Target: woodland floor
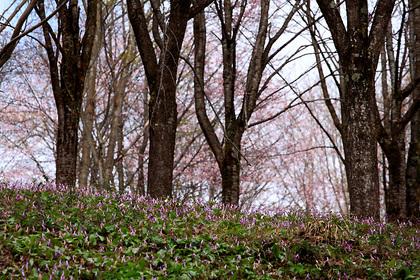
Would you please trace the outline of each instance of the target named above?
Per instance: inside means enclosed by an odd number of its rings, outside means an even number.
[[[307,213],[277,209],[265,212],[240,212],[235,207],[212,203],[181,204],[174,201],[153,200],[145,197],[135,199],[94,189],[82,190],[44,185],[27,185],[16,183],[0,183],[0,279],[420,279],[420,226],[409,222],[393,223],[377,223],[370,220],[356,220],[331,214]]]

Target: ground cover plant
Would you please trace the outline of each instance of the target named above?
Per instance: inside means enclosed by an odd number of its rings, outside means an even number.
[[[346,218],[331,214],[325,215],[315,212],[282,211],[278,209],[269,211],[240,211],[235,207],[212,203],[191,204],[151,199],[146,197],[137,199],[93,188],[83,190],[39,184],[4,183],[0,184],[0,279],[420,279],[420,226],[409,223],[377,223],[370,220],[361,220]]]

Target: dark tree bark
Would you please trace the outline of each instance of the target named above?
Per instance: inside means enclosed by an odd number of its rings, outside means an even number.
[[[406,205],[405,201],[406,197],[405,176],[405,143],[404,130],[405,126],[394,125],[400,122],[402,115],[402,103],[404,98],[400,93],[399,85],[401,84],[401,80],[398,80],[398,65],[397,67],[394,53],[392,31],[392,23],[390,22],[387,27],[385,41],[385,51],[382,55],[383,71],[382,94],[384,98],[384,118],[379,137],[379,142],[388,161],[389,177],[389,184],[384,184],[386,212],[389,219],[393,220],[406,216]],[[390,70],[391,86],[390,89],[387,84],[387,64]],[[386,60],[386,54],[388,57]]]
[[[172,184],[175,140],[177,121],[176,86],[178,62],[188,20],[194,16],[212,1],[206,0],[201,1],[191,7],[191,0],[170,0],[170,12],[167,26],[160,11],[160,2],[156,0],[150,1],[153,8],[153,36],[160,49],[159,59],[157,58],[149,32],[143,4],[140,0],[127,0],[128,14],[136,39],[141,58],[144,66],[149,88],[150,98],[149,104],[150,134],[150,143],[147,193],[153,197],[172,197]],[[164,35],[159,36],[158,27]]]
[[[420,220],[420,112],[416,112],[416,113],[411,121],[411,138],[408,151],[406,174],[407,200],[407,211],[408,217],[415,217]],[[413,0],[409,0],[409,15],[410,37],[410,70],[411,77],[416,77],[420,75],[420,12],[419,1]],[[413,98],[416,99],[420,97],[420,86],[417,85],[413,93]]]
[[[77,0],[70,0],[68,5],[62,7],[59,12],[58,37],[54,32],[51,26],[47,23],[43,24],[43,30],[46,50],[48,55],[53,92],[58,114],[57,141],[56,146],[56,185],[62,184],[74,186],[76,182],[76,167],[78,147],[78,133],[85,78],[91,58],[96,26],[97,0],[87,0],[87,18],[85,23],[86,29],[84,36],[80,39],[80,31],[79,8]],[[44,1],[38,5],[37,12],[41,19],[45,19]],[[53,40],[56,45],[57,53],[53,45]],[[58,5],[64,2],[60,1]]]
[[[329,27],[339,58],[340,65],[343,75],[341,81],[345,84],[340,86],[342,122],[341,131],[345,156],[345,164],[350,200],[351,213],[360,217],[372,217],[376,219],[380,219],[379,196],[379,184],[377,154],[378,124],[378,116],[375,97],[375,73],[384,38],[385,30],[390,19],[395,0],[378,1],[377,6],[370,29],[369,28],[368,0],[346,1],[347,29],[344,24],[337,7],[334,2],[327,0],[316,0]]]
[[[239,30],[245,11],[247,0],[241,1],[237,20],[233,20],[233,4],[229,1],[216,1],[216,9],[221,25],[221,39],[223,58],[223,82],[225,121],[222,125],[224,129],[224,141],[220,141],[215,133],[214,124],[210,121],[206,112],[205,99],[206,95],[204,85],[205,48],[206,42],[206,28],[205,17],[203,12],[194,18],[194,32],[195,58],[194,62],[195,82],[194,86],[196,114],[207,141],[215,157],[219,167],[222,179],[222,203],[238,204],[240,195],[241,149],[242,137],[250,119],[255,110],[258,99],[263,91],[260,86],[264,70],[274,56],[270,52],[274,44],[282,35],[299,6],[298,0],[292,10],[277,33],[268,40],[269,0],[260,1],[261,12],[257,35],[254,42],[246,79],[245,94],[239,115],[235,113],[236,77],[236,43]]]
[[[390,74],[391,86],[390,91],[386,85],[383,88],[385,98],[384,101],[384,123],[380,125],[379,142],[388,162],[389,176],[389,183],[385,188],[385,195],[386,213],[389,220],[395,220],[407,217],[407,197],[408,199],[406,175],[411,173],[412,160],[414,159],[413,154],[416,150],[411,149],[411,154],[406,166],[405,157],[406,153],[405,149],[406,145],[405,138],[405,128],[410,120],[416,124],[415,115],[419,108],[419,96],[414,91],[419,82],[415,72],[411,72],[411,82],[404,88],[402,88],[403,65],[399,66],[401,39],[405,28],[401,28],[398,35],[396,54],[394,54],[394,43],[392,37],[392,27],[390,22],[387,29],[386,42],[386,52],[388,57],[387,62]],[[408,98],[413,100],[408,108],[403,108],[403,104],[406,103]],[[405,21],[405,11],[403,11],[403,16],[401,26],[402,27]],[[416,127],[412,132],[416,133]],[[415,141],[415,136],[411,139]]]

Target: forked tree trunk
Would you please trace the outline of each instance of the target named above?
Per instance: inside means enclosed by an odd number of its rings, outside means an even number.
[[[412,175],[416,176],[415,171],[411,168],[416,165],[415,160],[415,155],[416,127],[412,131],[412,139],[414,146],[410,145],[407,165],[405,161],[405,128],[411,119],[412,124],[416,124],[415,114],[419,107],[419,97],[415,91],[416,85],[420,82],[420,78],[416,76],[415,70],[411,72],[411,82],[402,89],[403,76],[399,66],[399,55],[400,51],[399,43],[396,52],[396,56],[394,53],[394,46],[391,22],[390,22],[387,29],[386,42],[386,47],[388,60],[383,63],[388,65],[391,81],[391,89],[390,93],[386,92],[388,90],[387,83],[383,82],[384,97],[391,96],[388,98],[384,98],[384,125],[380,127],[379,142],[387,158],[389,165],[389,183],[385,188],[385,195],[386,213],[389,220],[395,221],[402,218],[406,218],[407,214],[407,203],[417,195],[408,193],[406,189],[412,186],[413,179]],[[409,104],[408,108],[404,108],[405,99],[413,99]],[[410,51],[411,58],[415,52],[411,44]],[[398,40],[401,40],[403,29],[400,29]],[[414,63],[411,63],[411,70],[413,70]],[[406,19],[402,17],[402,23]],[[387,70],[385,69],[383,75],[385,75]],[[411,39],[415,42],[415,37]],[[410,22],[414,19],[411,17]]]
[[[393,41],[392,26],[391,20],[387,27],[385,40],[385,48],[388,58],[387,60],[384,52],[382,62],[384,64],[382,73],[383,77],[382,88],[384,100],[384,116],[382,133],[379,136],[379,142],[386,157],[388,162],[389,176],[389,184],[384,184],[385,198],[385,202],[387,219],[394,221],[398,219],[406,216],[406,193],[405,170],[405,140],[404,132],[405,126],[396,125],[400,120],[402,116],[402,109],[403,97],[400,93],[399,87],[401,83],[398,77],[398,71],[397,62],[394,54]],[[387,74],[388,68],[392,87],[388,87]]]
[[[246,0],[234,2],[228,1],[216,1],[216,11],[221,24],[223,65],[224,123],[224,140],[220,141],[215,132],[214,123],[210,121],[206,111],[204,81],[206,34],[205,13],[200,13],[194,19],[194,40],[195,48],[194,71],[195,76],[194,85],[194,90],[196,113],[200,126],[215,157],[219,167],[222,179],[222,203],[239,204],[240,192],[241,150],[241,143],[244,132],[248,126],[249,121],[256,107],[257,102],[262,92],[260,88],[262,78],[265,68],[274,56],[269,56],[272,47],[285,30],[299,6],[299,1],[297,1],[288,17],[284,20],[283,24],[276,34],[267,40],[268,34],[269,4],[270,0],[263,0],[259,2],[260,8],[258,28],[258,32],[252,45],[252,54],[249,62],[243,102],[240,114],[235,106],[237,99],[237,86],[236,82],[237,68],[236,45],[241,21],[244,20],[245,11],[247,4]],[[233,17],[235,6],[240,10],[237,18]]]
[[[160,11],[159,1],[151,0],[154,16],[154,26],[165,34],[160,38],[159,32],[154,32],[155,42],[160,46],[160,56],[158,61],[148,29],[148,24],[145,13],[143,3],[138,0],[127,0],[128,12],[144,67],[148,82],[150,97],[149,108],[150,130],[150,142],[148,174],[148,184],[147,188],[148,194],[155,198],[164,197],[172,197],[172,185],[176,128],[177,128],[177,106],[176,101],[177,67],[188,20],[190,19],[193,8],[190,0],[176,0],[170,1],[170,12],[167,26]],[[211,2],[200,1],[203,6],[193,13],[196,13]]]
[[[350,201],[350,208],[351,214],[361,217],[372,217],[377,220],[380,218],[379,187],[377,152],[377,143],[379,135],[379,124],[375,96],[375,73],[385,36],[385,31],[391,16],[395,0],[388,0],[378,1],[371,25],[369,17],[368,1],[364,0],[354,1],[346,1],[346,10],[347,24],[345,25],[337,5],[334,1],[326,0],[316,0],[329,27],[339,57],[339,61],[343,75],[340,96],[341,101],[342,127],[341,133],[345,155],[345,164]]]
[[[92,50],[96,28],[97,0],[88,0],[87,10],[86,27],[84,36],[80,38],[79,6],[77,0],[70,0],[68,4],[59,11],[59,28],[62,33],[62,40],[61,45],[56,48],[60,50],[61,59],[59,68],[58,64],[59,59],[52,44],[52,29],[47,22],[43,26],[43,30],[45,41],[45,46],[48,55],[52,86],[58,115],[58,121],[56,151],[56,185],[62,184],[70,186],[75,186],[76,180],[76,167],[78,147],[78,133],[85,78],[91,60]],[[40,2],[37,11],[41,19],[45,19],[45,15],[44,2]],[[58,5],[63,2],[59,0]]]

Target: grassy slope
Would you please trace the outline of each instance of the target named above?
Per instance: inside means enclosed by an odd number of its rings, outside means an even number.
[[[0,183],[0,279],[143,279],[228,279],[323,279],[420,279],[420,230],[418,226],[407,224],[378,224],[369,220],[357,221],[331,215],[321,216],[315,213],[308,215],[297,212],[247,213],[238,212],[235,208],[209,203],[198,205],[189,205],[142,198],[136,201],[92,189],[86,191],[65,189],[57,189],[53,186],[12,184]]]

